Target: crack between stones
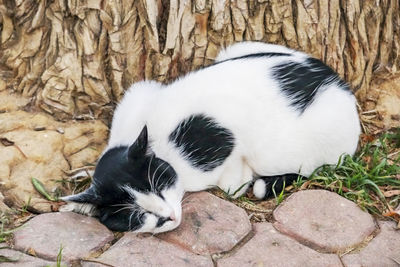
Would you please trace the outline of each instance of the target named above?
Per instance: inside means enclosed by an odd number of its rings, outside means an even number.
[[[354,245],[344,252],[339,255],[339,259],[340,258],[348,254],[351,254],[356,253],[360,251],[366,247],[372,240],[380,234],[381,230],[376,220],[374,219],[375,226],[375,230],[362,241]]]
[[[280,230],[278,226],[277,228],[275,223],[272,223],[272,226],[280,233],[285,236],[290,238],[296,242],[297,242],[319,253],[324,254],[336,254],[339,258],[341,261],[341,257],[351,253],[355,253],[361,250],[366,247],[369,243],[371,241],[380,233],[380,229],[375,219],[374,218],[375,230],[360,242],[341,250],[331,250],[322,248],[317,244],[313,242],[310,242],[306,240],[297,234],[292,232],[292,236],[285,232]],[[276,223],[278,223],[277,220]]]
[[[85,260],[89,261],[99,257],[109,249],[124,236],[124,234],[117,232],[112,234],[114,235],[114,236],[113,240],[112,240],[101,247],[91,252],[88,257],[83,258],[80,260]]]
[[[255,236],[255,232],[253,224],[252,223],[252,227],[248,234],[237,243],[233,248],[228,251],[219,253],[215,253],[211,255],[211,258],[213,262],[214,266],[217,266],[217,262],[219,259],[226,258],[234,254],[235,253],[246,244]]]
[[[339,255],[338,257],[340,262],[343,267],[345,267],[344,263],[341,257]]]

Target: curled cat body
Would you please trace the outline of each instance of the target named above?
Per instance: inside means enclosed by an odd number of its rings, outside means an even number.
[[[256,180],[252,190],[258,198],[265,198],[271,189],[270,181],[283,183],[285,174],[308,176],[318,167],[324,164],[336,164],[341,155],[354,153],[357,147],[360,128],[355,98],[346,83],[341,80],[335,72],[320,61],[300,52],[281,46],[255,42],[243,42],[231,46],[220,52],[214,64],[190,73],[167,85],[151,81],[142,81],[131,86],[115,110],[108,145],[98,161],[90,188],[81,193],[62,198],[70,203],[62,208],[95,216],[111,230],[158,233],[172,230],[180,224],[182,217],[181,203],[184,192],[198,191],[217,186],[227,192],[235,192],[235,197],[242,195],[251,183]]]

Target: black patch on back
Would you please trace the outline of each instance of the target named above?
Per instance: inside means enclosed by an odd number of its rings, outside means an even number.
[[[204,171],[211,171],[222,164],[232,151],[234,146],[234,138],[232,133],[227,129],[222,127],[215,122],[215,120],[204,115],[193,115],[179,123],[176,129],[170,134],[169,139],[177,148],[181,149],[182,155],[187,157],[193,166],[201,169]]]
[[[279,81],[281,88],[285,95],[290,98],[291,104],[294,107],[302,113],[313,101],[317,92],[322,86],[335,82],[339,86],[345,90],[349,90],[348,85],[343,81],[340,78],[332,69],[319,60],[314,58],[308,58],[303,62],[297,62],[289,61],[272,67],[273,76]]]

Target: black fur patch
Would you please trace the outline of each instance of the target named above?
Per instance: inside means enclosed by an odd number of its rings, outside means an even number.
[[[141,227],[144,223],[143,218],[143,214],[137,212],[123,206],[116,205],[114,206],[107,206],[99,208],[99,214],[100,214],[99,218],[100,222],[107,226],[110,230],[123,232],[124,231],[132,231],[137,229]]]
[[[171,220],[170,218],[165,218],[159,217],[157,222],[156,227],[160,227],[165,223]]]
[[[234,146],[234,138],[232,133],[227,129],[222,127],[216,123],[214,119],[203,115],[193,115],[179,123],[176,129],[170,134],[169,139],[177,148],[181,149],[182,154],[187,157],[193,166],[201,169],[204,171],[211,171],[222,164],[232,151]]]
[[[346,83],[342,81],[336,73],[329,67],[319,60],[314,58],[308,58],[303,62],[296,62],[290,61],[273,67],[272,72],[275,78],[279,81],[282,91],[290,98],[291,104],[294,107],[302,113],[313,101],[317,92],[322,86],[335,82],[342,88],[346,90],[350,90]]]

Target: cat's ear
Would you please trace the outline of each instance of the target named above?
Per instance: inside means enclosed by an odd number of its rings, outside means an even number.
[[[128,154],[128,158],[131,160],[138,161],[136,160],[142,159],[146,152],[148,143],[148,139],[147,126],[144,126],[144,127],[135,142],[129,147]]]
[[[91,186],[86,190],[80,193],[73,195],[63,197],[59,198],[64,201],[70,202],[85,203],[97,204],[98,200],[99,200],[97,195],[95,192],[94,187]]]

